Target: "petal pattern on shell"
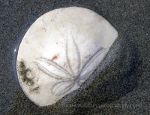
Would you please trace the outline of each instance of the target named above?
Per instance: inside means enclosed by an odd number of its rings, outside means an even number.
[[[66,57],[68,65],[70,70],[73,75],[77,75],[79,73],[81,64],[81,58],[79,49],[77,44],[75,40],[74,41],[74,37],[71,32],[69,32],[68,37],[66,41]],[[71,39],[68,38],[71,37]]]
[[[54,94],[56,96],[60,96],[65,94],[73,88],[74,84],[74,82],[69,80],[62,80],[58,82],[53,85],[51,90],[52,94]]]
[[[57,64],[57,63],[46,60],[48,59],[43,58],[39,60],[37,60],[34,62],[37,66],[39,70],[40,70],[44,73],[48,75],[50,77],[57,79],[65,79],[70,78],[71,74],[68,72],[62,67]],[[50,69],[49,70],[47,66],[45,66],[46,64],[50,66],[52,66],[50,67],[54,69],[57,70],[52,72]]]
[[[83,66],[80,72],[80,76],[84,76],[87,77],[85,75],[94,71],[99,64],[100,64],[101,61],[100,58],[101,60],[100,56],[103,55],[101,54],[105,52],[105,49],[101,47],[102,48],[100,48],[93,54],[94,55],[90,57],[88,61],[87,59],[87,61]],[[92,65],[97,65],[93,67]],[[97,64],[92,64],[95,63]]]

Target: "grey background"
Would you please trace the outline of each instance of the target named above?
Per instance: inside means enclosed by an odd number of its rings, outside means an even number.
[[[148,0],[43,0],[0,0],[0,115],[6,114],[7,115],[36,115],[63,114],[68,115],[76,114],[103,115],[107,114],[116,115],[124,114],[139,115],[148,115],[150,110],[150,50],[150,37],[150,1]],[[48,11],[52,10],[56,8],[65,7],[70,6],[79,6],[91,9],[98,13],[104,17],[118,30],[119,34],[119,38],[113,46],[108,57],[110,57],[114,54],[118,55],[115,61],[111,64],[109,68],[99,72],[99,68],[95,73],[94,76],[97,76],[95,80],[89,85],[84,84],[87,87],[80,90],[63,99],[55,105],[53,106],[43,108],[39,108],[26,98],[19,85],[16,74],[15,69],[15,61],[17,53],[14,52],[14,49],[17,48],[23,36],[31,24],[41,15]],[[114,50],[119,47],[119,50]]]

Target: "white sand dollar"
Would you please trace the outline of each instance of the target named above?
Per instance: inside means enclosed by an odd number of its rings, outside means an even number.
[[[17,70],[19,82],[23,90],[28,98],[37,105],[42,106],[52,105],[66,95],[80,88],[81,84],[85,82],[96,68],[98,67],[106,54],[118,35],[117,31],[112,26],[112,25],[101,16],[94,12],[88,9],[76,7],[71,7],[67,8],[62,8],[51,11],[43,15],[36,20],[31,26],[24,36],[21,43],[18,51],[17,62]]]

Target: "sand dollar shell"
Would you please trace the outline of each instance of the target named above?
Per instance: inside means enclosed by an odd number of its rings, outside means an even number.
[[[90,10],[85,8],[75,7],[69,7],[67,8],[62,8],[51,11],[45,14],[40,17],[33,23],[24,36],[20,45],[17,58],[17,70],[19,82],[22,88],[26,95],[31,101],[40,106],[44,106],[51,105],[55,103],[63,97],[71,92],[80,88],[81,84],[85,82],[96,68],[100,65],[100,63],[106,55],[108,53],[109,49],[115,40],[117,38],[118,34],[114,27],[105,19],[101,16],[94,12]]]

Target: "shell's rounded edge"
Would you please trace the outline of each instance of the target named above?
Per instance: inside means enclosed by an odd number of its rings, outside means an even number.
[[[18,77],[20,85],[24,92],[27,97],[34,103],[39,106],[46,106],[54,104],[59,100],[66,95],[79,88],[76,85],[72,86],[68,81],[64,81],[57,85],[57,92],[62,92],[60,91],[65,90],[71,86],[70,90],[61,95],[56,95],[51,92],[51,88],[60,80],[57,80],[58,77],[67,79],[69,78],[65,76],[71,77],[79,74],[80,70],[85,70],[80,72],[82,72],[83,76],[79,76],[79,78],[84,78],[83,81],[84,83],[89,76],[88,72],[92,72],[108,53],[109,49],[118,36],[117,30],[106,20],[101,16],[91,10],[85,8],[77,7],[70,7],[66,8],[62,8],[56,9],[44,14],[35,21],[28,30],[24,36],[19,47],[16,64],[17,72]],[[101,54],[100,52],[96,53],[100,48],[106,49],[104,53]],[[68,48],[66,51],[66,38],[68,41]],[[40,60],[46,58],[48,59],[44,61]],[[80,69],[78,67],[80,63]],[[50,72],[54,72],[53,74]]]

